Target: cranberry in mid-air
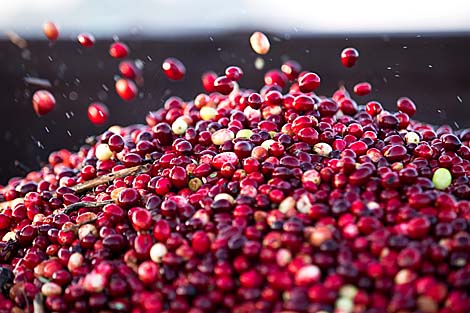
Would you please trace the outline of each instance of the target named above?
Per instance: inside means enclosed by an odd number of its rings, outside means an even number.
[[[121,42],[114,42],[116,43],[112,43],[109,49],[109,54],[114,58],[119,59],[127,57],[129,53],[129,47],[125,44]]]
[[[86,48],[93,47],[95,42],[95,39],[93,35],[88,33],[82,33],[77,36],[77,40],[81,46],[85,47]]]
[[[137,87],[134,82],[128,79],[123,78],[116,81],[115,86],[116,91],[120,97],[124,100],[129,101],[133,100],[136,96],[138,91]]]
[[[88,108],[88,117],[91,122],[96,125],[101,125],[105,123],[107,121],[109,114],[108,108],[104,104],[100,103],[91,103]]]
[[[50,22],[46,22],[43,26],[43,31],[46,37],[51,41],[55,41],[58,39],[59,35],[59,30],[56,24],[52,22],[48,21]]]
[[[54,97],[49,91],[45,90],[37,90],[33,95],[32,102],[33,108],[37,115],[41,116],[46,114],[53,110],[55,108],[56,102],[55,98]]]
[[[179,60],[175,58],[171,57],[166,59],[165,59],[163,63],[162,64],[162,68],[165,75],[171,80],[181,80],[185,76],[186,70],[186,69],[183,63]]]
[[[343,65],[344,66],[348,68],[349,68],[355,65],[359,57],[359,51],[354,48],[345,48],[341,53],[341,61]]]

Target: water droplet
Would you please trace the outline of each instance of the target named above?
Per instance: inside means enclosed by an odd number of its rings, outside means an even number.
[[[102,91],[99,91],[97,96],[100,101],[105,101],[108,97],[108,95],[106,91],[100,90]]]
[[[50,131],[48,127],[46,125],[45,127],[45,131],[48,133],[50,133]]]
[[[311,52],[309,51],[311,50],[307,49],[306,48],[305,53],[309,54]]]
[[[433,67],[430,63],[428,66],[428,68],[432,68]]]
[[[460,129],[460,126],[457,121],[454,121],[454,124],[457,129]]]
[[[142,69],[143,69],[144,65],[144,62],[142,60],[138,59],[136,61],[135,59],[135,64],[137,68]]]
[[[74,101],[76,101],[78,98],[78,93],[74,91],[71,91],[69,94],[69,100]]]
[[[389,66],[388,68],[387,66],[387,70],[391,70],[393,68]]]
[[[72,135],[70,131],[69,130],[66,131],[68,135],[69,136],[71,137]]]
[[[214,42],[214,38],[211,36],[209,36],[209,40],[212,42]]]
[[[48,56],[49,61],[52,62],[53,62],[53,60],[52,56]]]
[[[394,74],[394,77],[399,78],[400,76],[400,74],[396,73],[398,74]]]
[[[113,40],[115,41],[119,41],[119,36],[117,35],[113,35]]]
[[[457,100],[461,103],[463,103],[463,101],[461,97],[459,96],[457,96]]]
[[[104,84],[103,83],[101,87],[104,88],[102,89],[108,92],[109,90],[109,88]]]
[[[257,58],[256,59],[254,63],[255,68],[258,70],[262,70],[264,66],[265,63],[263,58],[259,57]]]
[[[220,48],[217,48],[218,53],[219,52],[222,51],[222,48],[218,47]]]
[[[409,48],[406,46],[401,47],[404,49],[405,49]]]
[[[151,56],[147,56],[147,58],[146,56],[147,60],[149,60],[151,63],[153,60]]]

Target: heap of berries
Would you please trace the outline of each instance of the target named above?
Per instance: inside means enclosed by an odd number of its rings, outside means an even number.
[[[202,76],[205,92],[188,101],[172,96],[163,107],[146,115],[146,125],[112,127],[76,152],[61,150],[51,154],[47,165],[23,178],[13,178],[0,192],[0,311],[31,312],[36,309],[58,312],[302,312],[375,313],[385,312],[465,313],[470,311],[470,130],[453,131],[449,126],[434,127],[411,119],[417,110],[413,101],[405,97],[397,99],[397,112],[387,111],[377,100],[364,103],[341,88],[328,98],[314,93],[322,81],[316,73],[303,70],[296,61],[286,61],[281,68],[266,72],[265,85],[258,91],[240,88],[237,81],[244,75],[241,68],[231,65],[220,78],[210,71]],[[341,53],[343,64],[349,68],[357,61],[358,53],[353,48]],[[371,92],[371,85],[361,84],[353,88],[358,96]]]

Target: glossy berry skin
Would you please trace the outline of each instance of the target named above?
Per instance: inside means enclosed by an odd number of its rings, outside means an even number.
[[[124,147],[124,141],[122,137],[118,134],[113,134],[108,140],[108,145],[109,149],[113,152],[121,152]]]
[[[138,91],[137,87],[134,82],[128,79],[123,78],[116,81],[115,86],[116,91],[119,96],[125,101],[129,101],[133,100],[136,96]]]
[[[209,93],[214,92],[215,90],[214,86],[214,82],[217,78],[217,74],[216,73],[212,71],[209,71],[202,74],[201,79],[202,85],[205,91]]]
[[[121,42],[116,42],[112,44],[111,45],[109,49],[109,54],[114,58],[119,59],[127,57],[129,53],[129,49],[127,45]]]
[[[45,90],[38,90],[33,94],[32,101],[33,108],[36,113],[38,116],[42,116],[50,112],[55,108],[56,102],[56,101],[54,97],[49,91]]]
[[[416,112],[416,106],[412,100],[410,98],[406,97],[402,97],[397,100],[397,109],[401,112],[405,113],[410,117],[412,117]]]
[[[227,67],[225,71],[225,76],[229,79],[233,81],[238,81],[243,75],[243,71],[240,67],[236,66],[229,66],[231,67]]]
[[[311,92],[315,90],[319,87],[320,83],[320,77],[315,73],[310,72],[306,72],[306,73],[301,74],[299,78],[299,90],[305,93]]]
[[[232,80],[225,76],[219,76],[214,82],[214,90],[224,95],[228,95],[229,94],[233,91],[234,87],[234,84]]]
[[[289,60],[285,62],[284,62],[281,67],[281,71],[285,74],[287,78],[291,81],[296,80],[299,75],[302,69],[301,65],[297,62],[293,60]]]
[[[270,49],[270,43],[268,38],[264,33],[257,31],[252,34],[250,38],[250,43],[253,50],[258,54],[259,54],[263,55],[268,53]]]
[[[131,79],[136,79],[136,78],[141,76],[142,75],[142,71],[136,66],[135,62],[129,61],[122,61],[119,65],[119,70],[122,76]]]
[[[51,41],[55,41],[58,39],[59,35],[59,31],[57,25],[52,22],[46,22],[43,26],[43,31],[46,37]]]
[[[353,67],[356,63],[359,57],[359,51],[354,48],[345,48],[341,53],[341,61],[344,67],[348,68]]]
[[[77,36],[77,40],[82,47],[88,48],[93,47],[95,43],[95,39],[93,35],[88,33],[82,33]]]
[[[108,108],[104,104],[100,103],[93,103],[89,105],[88,110],[88,117],[90,121],[94,124],[98,126],[103,124],[107,121],[109,114]]]
[[[354,89],[354,93],[359,96],[364,96],[370,94],[372,88],[371,84],[366,82],[362,82],[355,85],[353,91]]]
[[[186,70],[186,69],[183,63],[179,60],[175,58],[171,57],[166,59],[165,59],[163,63],[162,64],[162,69],[164,73],[167,77],[168,79],[178,81],[176,80],[181,80],[185,76]]]

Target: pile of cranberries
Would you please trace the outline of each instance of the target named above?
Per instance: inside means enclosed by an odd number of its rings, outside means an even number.
[[[57,312],[298,312],[375,313],[385,312],[470,313],[470,130],[454,131],[448,126],[435,127],[412,120],[417,108],[410,98],[399,98],[396,104],[397,112],[388,112],[377,100],[364,103],[341,87],[329,98],[314,93],[320,84],[320,76],[305,70],[295,61],[286,61],[281,68],[267,71],[260,91],[239,88],[238,82],[244,71],[235,65],[227,68],[223,77],[209,71],[202,76],[205,91],[188,102],[174,96],[168,99],[162,108],[146,115],[146,125],[114,126],[77,152],[62,150],[51,154],[47,166],[22,178],[13,178],[0,192],[0,312],[30,312],[37,309]],[[358,51],[350,47],[341,54],[345,68],[357,62]],[[357,97],[372,92],[371,84],[362,83],[353,88]],[[163,68],[170,73],[182,65],[168,58]],[[136,175],[118,175],[134,168]],[[91,189],[75,188],[89,182]],[[171,79],[182,78],[172,74]]]

